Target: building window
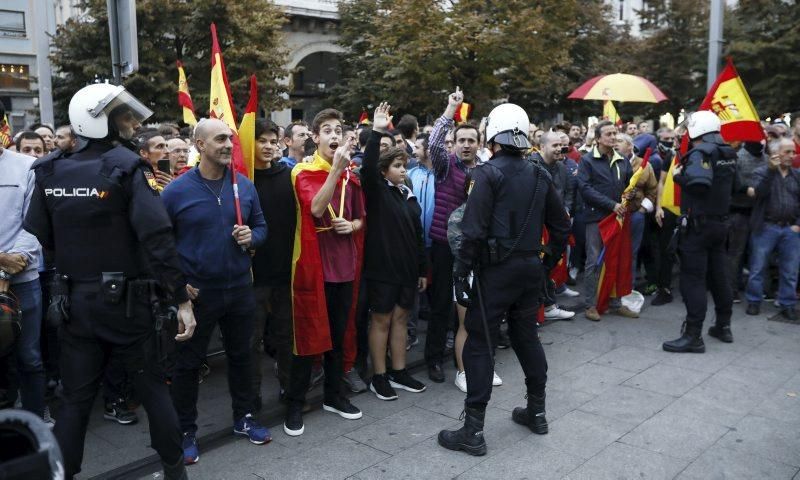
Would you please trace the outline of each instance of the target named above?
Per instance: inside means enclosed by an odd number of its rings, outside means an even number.
[[[0,10],[0,37],[25,37],[26,33],[25,16],[24,12],[18,11]]]
[[[12,89],[27,90],[30,88],[29,69],[27,65],[11,64],[0,64],[0,89]]]

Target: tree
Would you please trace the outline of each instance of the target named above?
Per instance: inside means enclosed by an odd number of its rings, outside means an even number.
[[[137,17],[140,70],[125,80],[123,85],[155,112],[153,121],[174,121],[182,116],[177,101],[177,75],[175,60],[183,60],[197,114],[202,117],[207,111],[210,74],[210,22],[216,22],[234,101],[241,109],[248,100],[248,77],[255,72],[259,81],[260,107],[267,110],[285,107],[286,85],[279,82],[289,74],[284,67],[286,53],[280,30],[285,20],[282,10],[267,0],[228,0],[224,2],[194,2],[167,0],[139,0],[137,4]],[[81,0],[78,6],[87,12],[86,16],[69,20],[56,31],[51,60],[58,74],[54,82],[54,99],[58,124],[67,122],[67,105],[74,92],[96,79],[111,78],[111,67],[106,0]]]
[[[331,91],[331,102],[343,109],[348,116],[356,117],[361,109],[384,99],[390,101],[398,113],[438,116],[444,108],[446,93],[459,86],[465,91],[466,99],[474,107],[473,118],[485,115],[497,101],[507,98],[531,110],[540,94],[540,86],[548,82],[554,70],[571,62],[567,52],[575,40],[563,32],[574,28],[578,0],[546,0],[538,2],[523,0],[506,0],[502,2],[488,2],[484,0],[435,1],[431,0],[344,0],[339,5],[341,19],[340,42],[349,52],[343,56],[340,84]]]
[[[725,54],[731,56],[757,110],[762,117],[774,116],[800,109],[800,83],[797,78],[797,67],[800,62],[800,2],[796,0],[740,0],[733,13],[726,16],[726,42]]]

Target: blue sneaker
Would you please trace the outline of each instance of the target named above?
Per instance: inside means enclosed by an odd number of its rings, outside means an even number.
[[[261,425],[253,418],[251,414],[247,414],[235,423],[234,428],[234,433],[236,434],[248,436],[250,442],[258,445],[266,443],[272,440],[271,434],[267,428]]]
[[[198,445],[195,434],[196,433],[190,432],[185,433],[182,441],[183,455],[185,465],[190,465],[198,462],[199,458],[199,450]]]

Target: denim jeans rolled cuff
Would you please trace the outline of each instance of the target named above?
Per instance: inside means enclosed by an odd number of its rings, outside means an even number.
[[[750,274],[747,285],[746,296],[748,302],[758,304],[763,299],[764,276],[768,270],[771,257],[774,251],[778,258],[779,282],[777,300],[781,307],[793,307],[797,304],[796,295],[798,272],[800,265],[800,233],[793,232],[790,226],[781,226],[771,223],[765,223],[761,229],[752,233],[750,255]]]
[[[38,278],[34,280],[10,285],[10,289],[17,298],[22,312],[21,327],[21,333],[15,349],[15,360],[18,374],[23,408],[41,417],[44,413],[45,401],[46,377],[40,349],[40,340],[42,320],[42,305],[41,288]]]

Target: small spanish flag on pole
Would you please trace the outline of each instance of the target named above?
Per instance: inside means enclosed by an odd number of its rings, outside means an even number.
[[[618,126],[622,124],[622,122],[612,101],[606,99],[603,103],[603,119],[608,120]]]
[[[5,148],[11,145],[12,139],[12,131],[6,114],[0,122],[0,145]]]
[[[176,62],[179,76],[178,81],[178,104],[182,107],[183,117],[183,121],[187,124],[193,127],[198,123],[195,116],[193,103],[189,92],[188,85],[182,62],[178,60]]]
[[[453,118],[454,122],[458,124],[459,123],[467,122],[473,106],[465,102],[463,102],[456,107],[456,111]]]
[[[223,121],[231,128],[233,135],[232,167],[242,175],[247,175],[247,170],[243,164],[241,145],[239,140],[235,113],[222,55],[217,36],[216,25],[211,23],[212,47],[209,113],[211,118],[215,118]]]
[[[251,74],[250,81],[250,95],[248,103],[239,128],[239,134],[244,164],[248,172],[247,177],[252,180],[254,176],[255,138],[255,127],[258,105],[258,93],[256,76]]]
[[[366,109],[363,109],[358,122],[359,125],[369,125],[370,123],[369,117],[368,113]]]

